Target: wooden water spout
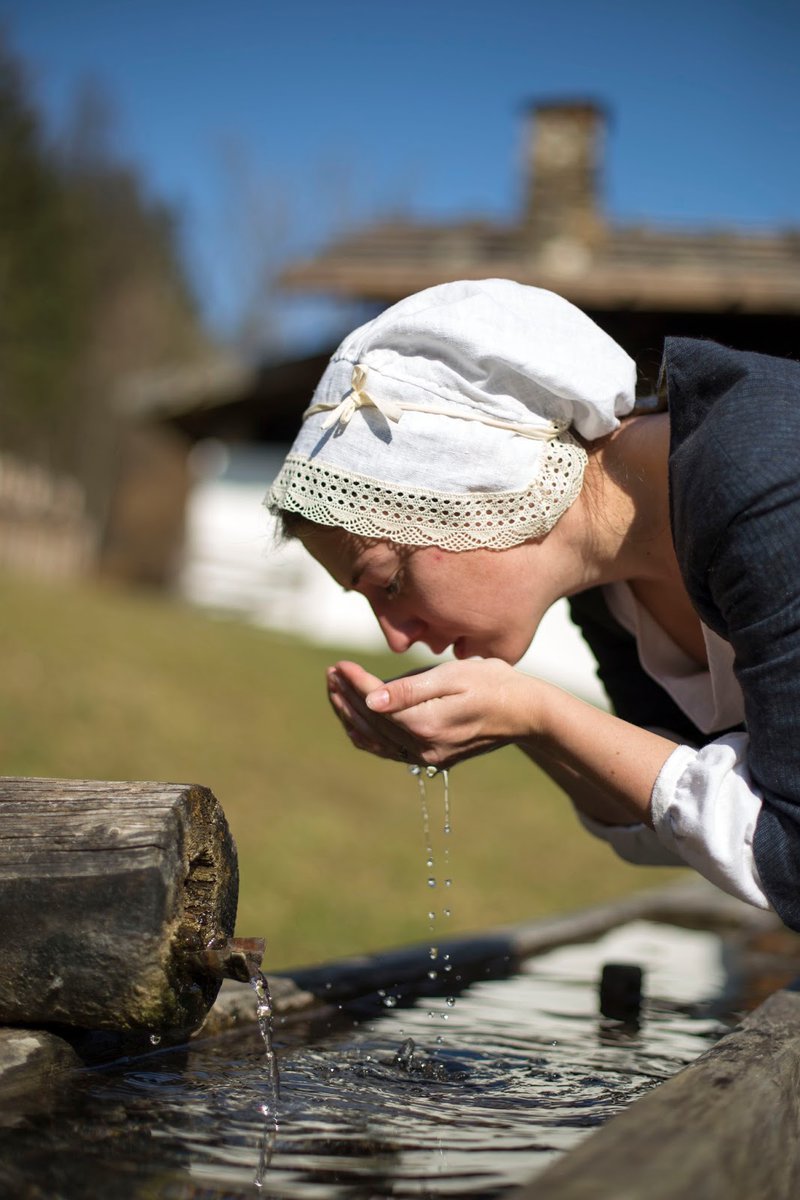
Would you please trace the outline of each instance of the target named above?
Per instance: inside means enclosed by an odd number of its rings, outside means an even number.
[[[232,944],[238,894],[237,854],[222,808],[208,789],[193,785],[0,778],[0,1024],[57,1025],[110,1030],[189,1030],[200,1024],[217,995],[222,975],[240,973],[259,958],[258,946]]]

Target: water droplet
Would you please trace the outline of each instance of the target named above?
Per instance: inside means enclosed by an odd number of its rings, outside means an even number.
[[[428,920],[432,922],[435,921],[436,914],[432,911],[428,911]]]
[[[439,951],[437,946],[431,946],[429,950],[429,957],[432,959],[437,959]]]
[[[439,1013],[441,1020],[446,1021],[450,1018],[448,1013]]]
[[[441,1035],[437,1035],[435,1040],[437,1045],[441,1045],[444,1043],[444,1039]]]
[[[443,910],[443,915],[448,919],[451,915],[451,911],[448,907]]]
[[[434,969],[430,969],[427,973],[429,979],[434,980],[438,977],[438,972]]]
[[[154,1046],[159,1045],[161,1041],[161,1036],[156,1033],[152,1033],[149,1038],[150,1043]]]
[[[426,861],[426,865],[430,870],[434,865],[434,860],[432,856],[429,856]]]
[[[386,993],[384,989],[378,989],[377,994],[381,998],[385,997]]]
[[[452,886],[452,879],[448,878],[444,880],[444,887],[448,887]]]
[[[414,764],[408,765],[408,770],[411,775],[417,777],[421,774],[421,766]]]
[[[430,765],[425,768],[425,773],[427,778],[431,779],[435,777],[438,772],[438,768],[434,766]]]
[[[456,998],[453,996],[447,996],[446,999],[446,1003],[449,1007],[453,1007],[456,1002]]]
[[[384,1006],[388,1008],[394,1008],[397,1004],[397,997],[392,995],[385,995],[383,1002]]]
[[[427,881],[428,886],[431,887],[435,887],[436,885],[436,881],[434,877],[429,877]]]

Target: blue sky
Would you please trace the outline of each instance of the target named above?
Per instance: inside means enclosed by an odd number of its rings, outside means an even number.
[[[114,149],[141,168],[152,192],[176,205],[182,214],[186,260],[208,321],[222,334],[230,331],[253,273],[318,245],[343,226],[397,211],[436,220],[467,213],[509,219],[519,203],[523,113],[526,101],[567,96],[598,98],[612,113],[605,182],[608,212],[617,219],[759,227],[800,226],[800,4],[792,0],[674,0],[668,5],[642,0],[427,0],[404,0],[404,4],[361,0],[301,0],[281,5],[261,0],[0,0],[0,18],[12,47],[28,64],[32,85],[53,129],[60,128],[81,80],[97,81],[114,102]],[[315,340],[324,328],[325,308],[295,309],[295,333]]]

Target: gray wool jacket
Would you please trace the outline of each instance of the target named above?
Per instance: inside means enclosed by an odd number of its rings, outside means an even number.
[[[800,930],[800,362],[732,350],[707,341],[671,337],[665,344],[662,372],[670,416],[669,486],[673,542],[688,593],[702,622],[731,643],[735,653],[735,672],[744,696],[749,772],[763,799],[753,847],[762,887],[783,922]],[[571,611],[598,661],[598,673],[619,716],[638,725],[671,729],[681,741],[701,745],[723,734],[702,734],[664,691],[640,667],[634,639],[612,617],[598,588],[572,598]]]

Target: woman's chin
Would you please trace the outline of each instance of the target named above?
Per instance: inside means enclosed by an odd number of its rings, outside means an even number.
[[[524,654],[524,649],[517,654],[514,647],[508,644],[504,644],[500,638],[497,643],[482,643],[466,638],[457,638],[452,645],[452,654],[458,660],[495,658],[514,666]]]
[[[482,659],[496,656],[491,650],[486,647],[469,641],[463,638],[459,638],[453,643],[452,648],[454,657],[459,660],[476,659]]]

